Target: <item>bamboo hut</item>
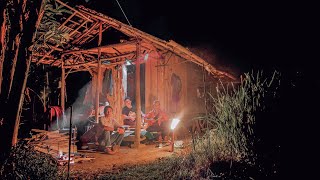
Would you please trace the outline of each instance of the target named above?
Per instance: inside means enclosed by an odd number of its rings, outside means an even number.
[[[160,39],[98,12],[81,6],[71,7],[60,0],[56,0],[59,8],[65,9],[55,16],[55,28],[49,31],[36,34],[38,39],[32,47],[32,62],[39,64],[45,64],[61,68],[61,107],[65,110],[65,90],[69,86],[64,82],[70,72],[88,71],[92,77],[91,98],[95,105],[97,122],[98,120],[99,94],[103,94],[102,89],[102,82],[106,71],[111,72],[113,81],[111,101],[117,119],[121,119],[121,111],[124,97],[128,95],[128,86],[134,86],[135,104],[138,110],[140,110],[143,104],[143,111],[150,111],[153,100],[159,99],[162,105],[163,109],[173,116],[182,116],[188,112],[192,111],[193,99],[196,95],[196,87],[201,81],[203,71],[207,72],[215,79],[236,80],[231,74],[219,70],[186,48],[171,40],[167,41]],[[127,72],[129,67],[125,64],[130,62],[135,66],[134,71],[135,85],[128,83],[128,76]],[[45,18],[48,11],[48,6],[44,5],[40,14],[42,17],[41,23],[50,22]],[[141,124],[140,111],[137,112],[137,125]],[[136,136],[137,144],[140,136]]]

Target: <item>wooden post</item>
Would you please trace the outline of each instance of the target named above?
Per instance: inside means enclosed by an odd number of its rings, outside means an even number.
[[[22,109],[23,104],[25,95],[25,91],[27,82],[28,74],[30,70],[31,61],[31,57],[30,55],[26,63],[27,65],[25,73],[24,79],[20,96],[18,108],[18,113],[17,113],[15,122],[13,134],[12,141],[12,145],[15,146],[17,144],[18,140],[18,133],[20,124],[20,120]]]
[[[63,113],[65,110],[65,71],[63,57],[62,55],[61,60],[61,107]]]
[[[137,113],[136,122],[135,137],[134,146],[135,148],[139,148],[140,144],[140,140],[141,124],[141,106],[140,89],[140,58],[139,60],[140,54],[140,44],[138,41],[137,45],[136,56],[136,65],[135,63],[136,69],[135,73],[136,85],[136,109]]]
[[[100,22],[99,27],[99,32],[98,49],[98,66],[97,77],[96,88],[95,101],[96,99],[95,106],[95,119],[98,124],[99,120],[99,96],[101,84],[100,79],[101,81],[101,49],[102,33],[102,22]]]

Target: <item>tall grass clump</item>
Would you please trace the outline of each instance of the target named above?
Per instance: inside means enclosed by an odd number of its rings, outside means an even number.
[[[262,71],[255,73],[246,73],[237,86],[233,82],[226,86],[221,83],[216,87],[216,95],[214,96],[209,92],[207,109],[208,113],[203,119],[205,120],[208,125],[208,129],[203,137],[197,140],[195,146],[196,152],[204,152],[215,161],[226,160],[233,160],[231,161],[247,160],[255,156],[253,150],[255,139],[255,126],[257,113],[265,110],[267,98],[275,96],[280,83],[280,74],[275,71],[270,78],[264,78]]]

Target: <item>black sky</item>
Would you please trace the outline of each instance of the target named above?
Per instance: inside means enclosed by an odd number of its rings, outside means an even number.
[[[160,1],[146,0],[118,0],[133,27],[165,40],[173,40],[187,47],[209,46],[216,55],[221,63],[231,64],[244,72],[252,69],[275,68],[280,68],[285,69],[289,67],[294,70],[307,66],[303,62],[311,62],[312,59],[309,52],[311,49],[307,48],[313,40],[313,28],[316,17],[312,4],[290,3],[277,3],[254,1],[229,2],[221,1],[176,1],[164,0]],[[121,21],[127,23],[126,19],[118,5],[116,0],[86,0],[81,1],[88,7]]]

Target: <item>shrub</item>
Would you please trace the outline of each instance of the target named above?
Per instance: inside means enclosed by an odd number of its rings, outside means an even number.
[[[58,179],[58,169],[56,161],[51,155],[39,152],[35,150],[33,146],[24,144],[25,143],[21,143],[12,148],[10,153],[6,160],[1,164],[0,175],[1,179]]]

